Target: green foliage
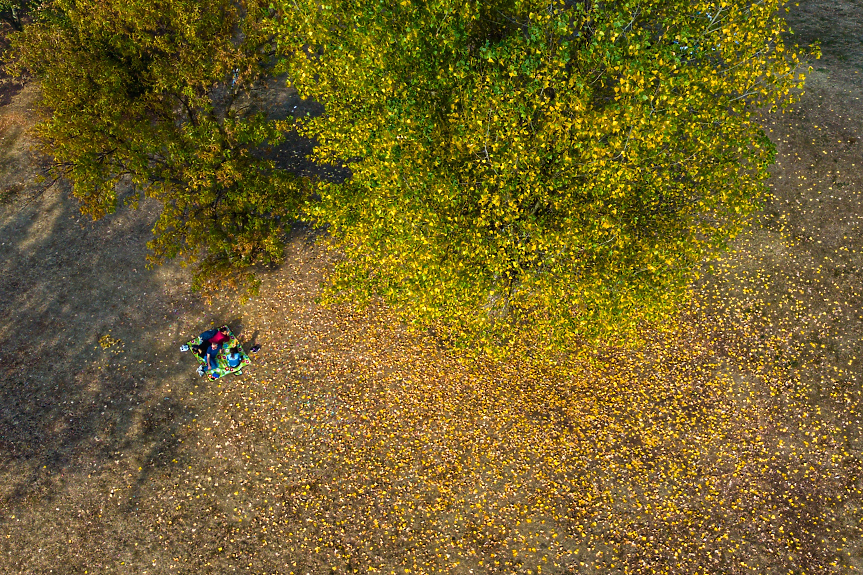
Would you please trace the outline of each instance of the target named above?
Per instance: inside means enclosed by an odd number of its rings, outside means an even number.
[[[286,224],[302,211],[331,230],[333,243],[345,255],[332,274],[330,297],[364,301],[380,297],[416,325],[433,328],[453,342],[497,350],[516,342],[543,349],[564,349],[593,338],[621,339],[642,323],[669,319],[702,262],[738,232],[756,208],[774,151],[756,121],[758,111],[787,104],[791,88],[800,84],[797,51],[785,49],[778,1],[626,0],[606,3],[518,0],[484,2],[335,0],[325,4],[302,0],[265,5],[257,0],[165,0],[145,2],[55,0],[39,11],[40,19],[13,38],[14,69],[40,79],[47,118],[36,130],[58,173],[70,178],[84,211],[97,218],[115,209],[118,184],[126,182],[164,205],[151,245],[153,262],[179,256],[198,265],[197,286],[213,279],[250,281],[252,264],[279,261]],[[302,181],[276,168],[261,151],[281,141],[289,123],[268,118],[253,95],[283,71],[302,95],[324,104],[326,115],[303,122],[301,131],[318,139],[317,160],[350,163],[353,176],[345,183],[322,183],[312,201]]]
[[[261,24],[271,15],[263,3],[226,0],[169,0],[130,2],[123,0],[57,0],[43,7],[40,19],[13,37],[12,71],[31,74],[40,80],[46,119],[35,129],[45,152],[54,158],[54,174],[69,177],[82,210],[96,219],[115,210],[118,184],[129,183],[137,193],[159,199],[164,209],[154,228],[151,261],[177,257],[197,265],[196,286],[216,289],[225,283],[255,285],[249,266],[279,261],[286,226],[298,213],[306,187],[302,181],[278,169],[263,156],[262,148],[280,143],[290,124],[267,118],[254,97],[272,75],[273,49],[271,37]]]
[[[596,337],[620,340],[641,323],[665,321],[683,298],[699,264],[736,235],[756,207],[775,151],[756,122],[758,111],[784,105],[804,77],[796,75],[798,55],[783,44],[784,22],[777,17],[779,1],[623,0],[608,3],[519,0],[496,0],[491,2],[334,0],[320,6],[316,1],[282,1],[272,28],[281,40],[282,66],[301,95],[322,102],[327,112],[302,128],[319,139],[318,160],[350,163],[353,177],[343,184],[325,183],[309,213],[330,227],[336,245],[346,256],[334,271],[332,297],[365,300],[381,297],[417,325],[434,327],[454,341],[491,349],[519,340],[543,349],[566,348]]]
[[[8,23],[15,30],[20,31],[23,27],[23,18],[29,12],[35,9],[41,4],[41,0],[0,0],[0,19]]]

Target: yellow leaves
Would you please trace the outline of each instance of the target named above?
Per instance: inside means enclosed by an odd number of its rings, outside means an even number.
[[[105,334],[99,338],[98,343],[102,349],[109,349],[113,347],[118,346],[123,347],[123,342],[119,338],[115,338],[109,334]]]

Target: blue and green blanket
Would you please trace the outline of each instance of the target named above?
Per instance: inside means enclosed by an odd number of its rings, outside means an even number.
[[[242,369],[250,363],[250,358],[243,349],[240,342],[229,328],[228,329],[230,339],[222,344],[217,358],[218,362],[218,368],[213,370],[209,370],[207,374],[209,379],[214,380],[220,377],[233,373],[238,375],[242,373]],[[237,347],[241,358],[239,365],[236,367],[229,367],[227,361],[227,354],[233,347]],[[200,335],[187,343],[190,347],[203,345],[204,341]],[[196,353],[192,353],[202,365],[207,361]]]

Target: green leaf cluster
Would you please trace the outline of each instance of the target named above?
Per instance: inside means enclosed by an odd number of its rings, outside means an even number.
[[[414,324],[435,329],[453,342],[498,350],[519,341],[541,350],[568,348],[595,337],[621,341],[642,323],[666,321],[684,296],[700,262],[726,245],[757,207],[775,151],[756,121],[759,112],[788,104],[794,87],[802,85],[798,52],[786,48],[778,0],[622,0],[603,3],[524,0],[459,1],[295,0],[281,2],[272,25],[282,56],[281,68],[302,95],[322,103],[327,113],[302,127],[318,139],[317,160],[349,163],[353,176],[345,183],[324,183],[308,212],[330,228],[335,245],[345,256],[332,275],[331,298],[366,301],[381,297]]]
[[[40,18],[12,38],[12,70],[39,78],[46,119],[35,129],[44,151],[52,157],[55,175],[68,177],[84,212],[97,219],[115,210],[119,184],[131,184],[139,199],[142,194],[160,200],[163,209],[154,229],[150,260],[155,263],[177,256],[197,267],[196,286],[215,290],[224,284],[254,286],[250,266],[281,261],[285,229],[296,216],[308,188],[306,183],[274,166],[262,149],[280,143],[291,126],[289,121],[270,119],[255,98],[272,78],[275,44],[264,24],[272,15],[263,3],[226,0],[55,0],[40,10]]]

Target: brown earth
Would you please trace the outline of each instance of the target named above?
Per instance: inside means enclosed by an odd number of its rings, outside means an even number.
[[[306,229],[293,234],[284,266],[265,275],[260,296],[243,305],[224,299],[207,306],[188,289],[189,273],[178,266],[145,269],[145,246],[158,206],[145,202],[137,212],[124,209],[96,223],[82,218],[61,183],[47,190],[32,182],[43,162],[28,151],[36,88],[5,83],[0,88],[0,285],[0,503],[0,573],[323,573],[327,572],[582,573],[848,573],[863,569],[861,510],[860,364],[863,360],[863,208],[862,3],[810,1],[794,6],[789,18],[801,44],[820,38],[824,51],[798,105],[764,121],[779,154],[763,214],[726,257],[709,264],[677,332],[649,337],[635,352],[606,350],[585,356],[567,371],[525,363],[468,362],[401,328],[384,310],[323,309],[314,302],[329,257]],[[221,322],[263,347],[243,376],[208,382],[195,377],[193,359],[178,350],[184,339]],[[299,170],[316,170],[301,159],[310,144],[297,140],[279,152]]]

